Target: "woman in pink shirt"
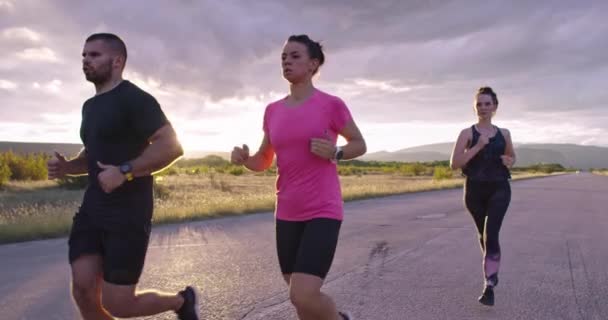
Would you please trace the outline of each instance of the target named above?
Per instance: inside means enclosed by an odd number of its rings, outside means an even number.
[[[248,146],[235,147],[231,155],[231,162],[241,164],[253,171],[263,171],[271,166],[275,153],[277,158],[276,240],[279,263],[285,280],[289,286],[290,297],[300,319],[347,320],[352,318],[345,313],[338,312],[332,299],[320,291],[321,287],[333,261],[343,214],[343,203],[336,163],[342,159],[352,159],[366,153],[366,144],[347,107],[341,99],[319,90],[313,86],[312,79],[325,60],[321,45],[305,35],[290,36],[281,55],[283,76],[290,84],[289,96],[267,105],[263,122],[264,137],[258,152],[250,156]],[[336,146],[338,135],[344,136],[348,143],[343,146]]]

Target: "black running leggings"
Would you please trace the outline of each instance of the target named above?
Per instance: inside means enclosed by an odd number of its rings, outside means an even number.
[[[288,221],[276,219],[276,238],[279,263],[283,274],[302,273],[317,276],[322,279],[326,277],[332,264],[338,241],[341,221],[327,218],[316,218],[306,221]]]
[[[499,267],[501,254],[499,242],[499,235],[500,229],[511,199],[511,192],[510,185],[508,180],[498,181],[477,181],[468,179],[465,183],[465,194],[464,198],[466,207],[473,218],[476,226],[483,256],[483,267],[486,284],[493,286],[497,284],[497,275]]]

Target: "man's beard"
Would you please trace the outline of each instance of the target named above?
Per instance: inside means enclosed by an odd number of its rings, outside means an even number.
[[[91,82],[97,85],[105,83],[111,79],[112,75],[112,61],[108,61],[107,63],[102,65],[97,69],[90,73],[85,73],[86,80]]]

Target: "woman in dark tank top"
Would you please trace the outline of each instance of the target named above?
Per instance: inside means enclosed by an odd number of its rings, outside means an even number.
[[[451,169],[461,169],[466,178],[464,189],[464,202],[475,223],[483,257],[484,283],[484,290],[478,301],[486,305],[494,305],[494,289],[498,283],[498,272],[501,258],[499,240],[499,232],[511,198],[511,191],[509,181],[511,177],[509,170],[515,162],[515,155],[510,133],[507,129],[499,128],[492,124],[492,119],[496,112],[498,105],[497,94],[489,87],[481,87],[475,97],[475,110],[478,120],[475,125],[462,130],[454,147],[451,159]]]

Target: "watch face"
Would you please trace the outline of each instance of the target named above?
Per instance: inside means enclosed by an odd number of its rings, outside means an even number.
[[[341,150],[337,153],[336,158],[337,160],[341,160],[343,157],[343,151]]]

